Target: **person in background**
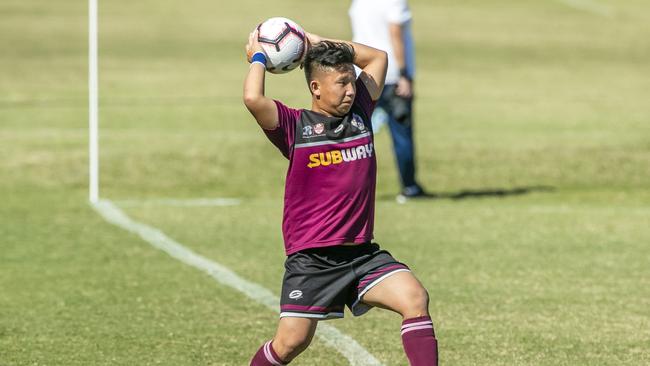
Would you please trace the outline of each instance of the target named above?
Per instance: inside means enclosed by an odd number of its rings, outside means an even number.
[[[401,191],[397,198],[398,202],[403,203],[410,199],[417,198],[430,197],[417,182],[413,133],[413,99],[414,95],[413,82],[415,74],[415,62],[414,45],[411,30],[411,12],[406,0],[353,0],[349,10],[354,42],[359,42],[386,51],[388,55],[388,67],[384,89],[378,101],[372,119],[374,132],[378,131],[382,125],[387,123],[391,132],[392,140],[401,182]]]

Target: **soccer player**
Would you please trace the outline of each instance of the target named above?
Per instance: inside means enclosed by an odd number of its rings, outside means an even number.
[[[385,52],[358,43],[327,40],[312,34],[305,34],[310,44],[304,60],[304,70],[312,102],[311,109],[294,109],[264,95],[266,56],[258,42],[256,30],[250,36],[246,48],[251,64],[244,83],[244,103],[268,138],[289,161],[284,198],[283,235],[287,257],[282,288],[280,320],[274,338],[262,345],[251,361],[251,366],[286,365],[308,347],[320,320],[342,318],[345,304],[356,317],[375,307],[387,309],[402,315],[401,333],[404,349],[411,365],[424,366],[437,365],[437,343],[428,309],[428,293],[406,265],[399,262],[377,244],[372,242],[376,177],[376,163],[370,117],[383,88],[387,65],[387,56]],[[356,78],[353,64],[362,70]]]

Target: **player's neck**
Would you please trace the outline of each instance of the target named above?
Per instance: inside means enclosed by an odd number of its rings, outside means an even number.
[[[316,113],[321,114],[328,117],[333,117],[333,115],[331,113],[324,109],[320,106],[314,101],[312,102],[311,111]]]
[[[318,104],[316,99],[315,98],[312,102],[311,111],[325,116],[328,117],[333,117],[338,118],[342,117],[335,114],[330,111],[329,111],[322,106]]]

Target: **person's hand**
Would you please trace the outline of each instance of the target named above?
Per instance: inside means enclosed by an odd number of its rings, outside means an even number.
[[[403,76],[401,76],[398,81],[395,91],[395,94],[400,97],[405,98],[412,98],[413,94],[413,88],[412,81],[407,78]]]
[[[305,35],[307,39],[308,43],[309,46],[314,45],[322,41],[323,39],[323,38],[317,35],[307,32],[305,32]]]
[[[310,48],[314,45],[322,41],[324,39],[323,38],[319,36],[305,31],[304,33],[305,35],[305,50],[304,55],[306,55]],[[300,67],[302,70],[304,66],[304,62],[302,62],[301,62]],[[304,61],[304,57],[303,60]]]
[[[260,52],[264,53],[264,51],[258,40],[258,31],[256,28],[254,31],[249,34],[249,37],[248,42],[245,47],[248,61],[250,63],[252,57],[255,53]]]

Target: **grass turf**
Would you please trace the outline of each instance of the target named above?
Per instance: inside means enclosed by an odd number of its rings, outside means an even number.
[[[376,240],[411,267],[429,290],[444,365],[644,365],[650,362],[650,224],[650,106],[648,6],[643,1],[603,2],[610,15],[573,8],[560,1],[431,2],[413,1],[418,58],[416,127],[421,181],[441,198],[402,206],[394,203],[397,180],[386,130],[377,136],[379,172]],[[0,39],[2,43],[0,90],[0,238],[0,365],[169,364],[242,365],[274,330],[277,315],[147,245],[138,238],[104,222],[86,203],[87,140],[86,123],[86,6],[84,2],[8,1],[1,3]],[[134,218],[157,227],[199,253],[227,265],[241,275],[278,293],[282,271],[280,221],[285,161],[264,138],[240,102],[241,83],[247,68],[242,52],[247,33],[260,19],[281,14],[295,19],[313,32],[348,39],[346,3],[319,3],[318,15],[310,2],[284,1],[267,10],[259,1],[230,4],[193,0],[182,2],[100,2],[100,56],[102,196],[116,200],[157,198],[242,197],[242,206],[216,208],[140,206],[124,208]],[[393,314],[375,310],[363,318],[331,322],[356,339],[386,365],[406,365],[398,337],[399,319]],[[268,93],[292,105],[308,107],[309,99],[300,72],[268,77]],[[345,365],[341,356],[316,341],[295,365]]]

